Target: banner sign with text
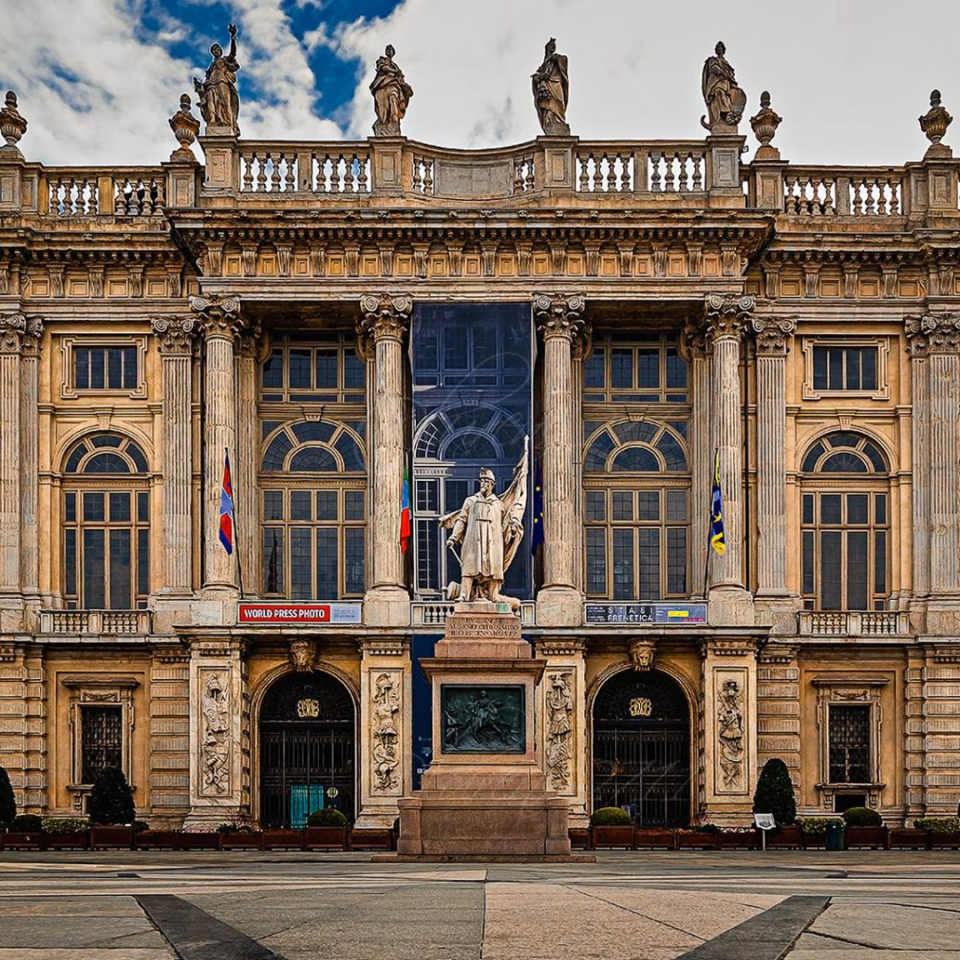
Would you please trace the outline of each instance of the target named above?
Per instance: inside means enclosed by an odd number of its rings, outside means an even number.
[[[336,603],[274,603],[240,602],[238,620],[242,623],[285,624],[361,624],[361,603],[340,602]]]
[[[599,623],[614,624],[619,623],[682,624],[707,623],[707,607],[705,603],[682,604],[587,604],[585,606],[585,622],[590,623]]]

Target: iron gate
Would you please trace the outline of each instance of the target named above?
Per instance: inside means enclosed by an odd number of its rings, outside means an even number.
[[[690,819],[690,746],[689,713],[686,698],[678,684],[665,674],[653,670],[647,673],[624,671],[607,681],[597,695],[593,710],[593,809],[611,806],[627,809],[640,827],[684,827]]]
[[[355,715],[353,701],[343,684],[326,673],[287,674],[276,682],[265,697],[260,718],[260,820],[263,828],[302,827],[309,813],[322,807],[335,807],[353,820],[355,816]]]

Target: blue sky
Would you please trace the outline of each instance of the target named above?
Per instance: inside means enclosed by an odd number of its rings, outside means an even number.
[[[776,0],[685,0],[681,5],[655,0],[277,0],[3,0],[0,15],[0,90],[14,88],[30,127],[20,147],[27,158],[53,164],[156,164],[176,146],[166,122],[209,61],[208,47],[215,40],[226,47],[228,22],[239,25],[241,128],[244,139],[332,141],[367,137],[374,118],[368,87],[376,58],[390,42],[415,94],[402,128],[409,138],[442,146],[480,148],[528,141],[539,134],[529,81],[550,35],[570,61],[571,93],[567,120],[581,139],[701,139],[700,66],[721,38],[749,102],[747,117],[758,108],[760,91],[770,89],[774,108],[785,118],[774,142],[793,163],[894,165],[921,158],[927,145],[916,123],[934,86],[942,90],[945,107],[960,115],[960,59],[953,48],[960,33],[960,4],[955,0],[807,0],[799,5]],[[960,141],[960,120],[944,141]],[[740,129],[755,146],[746,121]]]

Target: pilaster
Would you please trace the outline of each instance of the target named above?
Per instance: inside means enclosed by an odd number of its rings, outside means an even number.
[[[787,642],[769,642],[758,655],[757,679],[757,764],[760,769],[768,759],[779,758],[784,761],[795,783],[800,783],[801,750],[799,645]]]
[[[20,523],[21,501],[21,358],[27,329],[26,318],[20,313],[0,315],[0,633],[12,633],[22,629],[23,602],[20,584],[21,527]]]
[[[259,458],[259,423],[257,415],[257,363],[261,343],[259,330],[255,329],[240,339],[237,364],[238,382],[237,452],[235,467],[232,459],[231,464],[235,472],[235,500],[236,522],[239,533],[237,544],[243,575],[243,588],[246,596],[259,596],[261,564],[261,540],[259,522],[257,475]]]
[[[24,630],[36,630],[36,618],[39,612],[39,568],[40,556],[38,511],[39,497],[39,384],[40,349],[43,327],[41,317],[27,316],[21,357],[20,404],[21,435],[20,454],[20,489],[21,503],[20,532],[20,588],[25,604]]]

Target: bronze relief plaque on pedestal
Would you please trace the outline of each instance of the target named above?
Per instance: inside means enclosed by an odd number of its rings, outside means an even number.
[[[440,691],[442,752],[447,754],[486,753],[525,753],[526,746],[525,687],[520,684],[444,684]]]

